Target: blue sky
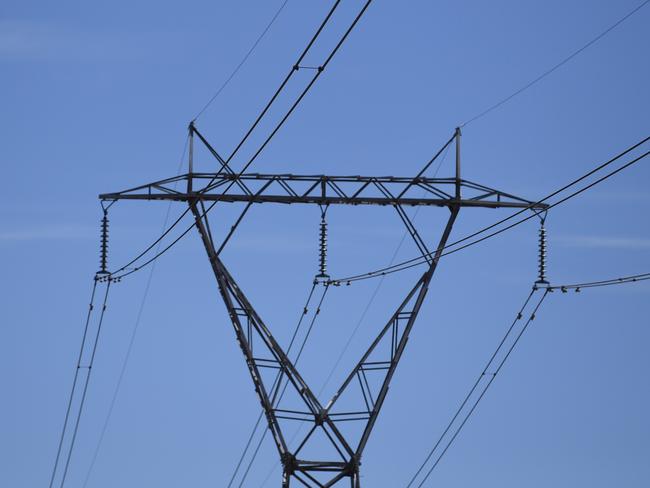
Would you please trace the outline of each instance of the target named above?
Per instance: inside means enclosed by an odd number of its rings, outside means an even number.
[[[0,485],[14,488],[45,486],[49,478],[98,256],[100,209],[96,195],[171,176],[178,170],[188,123],[237,64],[282,2],[13,2],[0,10],[1,157],[6,180],[0,200],[1,330]],[[534,78],[634,8],[639,1],[459,2],[376,2],[296,112],[250,171],[349,174],[414,175],[457,126]],[[650,430],[648,286],[639,284],[550,297],[487,396],[426,486],[643,487],[650,478]],[[158,262],[122,387],[87,487],[125,486],[225,486],[259,410],[253,389],[197,234],[192,233]],[[645,8],[589,49],[520,96],[465,128],[463,140],[463,174],[469,179],[532,199],[542,196],[648,135],[650,67],[647,62],[649,8]],[[404,486],[490,354],[526,294],[536,271],[536,226],[532,222],[442,261],[363,460],[363,486]],[[645,161],[549,214],[549,276],[556,284],[646,272],[650,255],[650,169]],[[317,207],[255,207],[223,258],[281,341],[285,341],[298,316],[317,266]],[[330,3],[290,1],[252,57],[196,125],[220,151],[228,153],[277,86],[327,10]],[[114,285],[67,486],[82,487],[113,392],[147,282],[147,270]],[[329,269],[338,276],[387,265],[404,232],[391,209],[331,209]],[[303,359],[306,379],[319,386],[378,284],[371,280],[331,290]],[[155,202],[120,202],[111,209],[110,263],[122,264],[159,234],[168,206]],[[329,394],[418,277],[418,269],[386,278],[325,393]],[[506,215],[507,211],[468,210],[461,215],[452,237],[459,237]],[[277,459],[272,443],[267,439],[245,486],[258,487]],[[344,0],[340,16],[313,55],[316,64],[361,2]],[[422,209],[415,220],[430,244],[440,230],[442,210]],[[221,236],[229,228],[236,208],[217,208],[210,222]],[[263,125],[234,166],[241,165],[272,125]],[[215,162],[201,152],[196,158],[199,169],[212,171]],[[417,249],[406,240],[397,257],[412,258]],[[273,115],[277,119],[290,100],[283,97]],[[442,165],[440,176],[451,175],[451,157]],[[180,204],[171,208],[172,217],[184,210]],[[287,93],[296,94],[303,77]],[[267,486],[279,485],[278,472]]]

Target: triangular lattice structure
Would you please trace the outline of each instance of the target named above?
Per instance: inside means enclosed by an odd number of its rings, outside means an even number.
[[[436,157],[455,140],[456,144],[456,178],[428,178],[423,175],[435,156],[416,177],[235,174],[192,124],[189,137],[196,134],[221,165],[218,173],[194,173],[191,164],[189,174],[148,184],[121,192],[101,195],[101,200],[170,200],[188,203],[205,248],[221,294],[258,395],[283,466],[283,488],[287,488],[293,480],[306,487],[328,487],[347,482],[354,488],[360,488],[359,470],[362,455],[386,397],[388,389],[420,310],[439,260],[461,208],[515,208],[543,211],[547,205],[528,201],[510,194],[461,179],[460,172],[459,129],[438,153]],[[329,402],[321,404],[219,257],[220,252],[236,228],[236,224],[219,247],[215,248],[207,218],[205,202],[245,202],[247,205],[237,223],[254,203],[315,204],[325,208],[329,205],[386,205],[394,207],[421,253],[427,268],[405,297]],[[447,208],[449,216],[435,251],[431,253],[402,208],[406,205],[437,206]],[[296,423],[308,425],[295,447],[290,450],[285,436],[287,425]],[[186,183],[186,191],[175,189],[178,182]],[[414,196],[414,190],[425,191],[423,196]]]

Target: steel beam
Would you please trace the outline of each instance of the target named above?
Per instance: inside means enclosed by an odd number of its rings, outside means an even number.
[[[123,191],[99,195],[102,201],[133,200],[160,200],[184,202],[189,205],[237,338],[283,465],[282,486],[288,488],[292,480],[306,487],[330,487],[349,480],[351,488],[360,488],[359,468],[362,456],[387,395],[389,387],[425,298],[433,275],[461,208],[499,208],[530,209],[538,213],[548,208],[547,204],[532,201],[461,178],[460,157],[460,128],[416,177],[235,173],[191,123],[189,144],[190,156],[187,174],[150,183]],[[394,207],[420,251],[427,259],[428,266],[326,406],[321,404],[219,257],[220,252],[252,205],[262,203],[336,205],[373,205]],[[426,244],[404,210],[403,206],[430,206],[445,207],[451,211],[435,252],[431,257]],[[245,208],[220,247],[216,247],[211,234],[205,202],[246,203]],[[429,178],[422,175],[453,140],[456,144],[455,176],[450,178]],[[194,173],[194,138],[195,134],[221,164],[217,173]],[[321,430],[333,447],[331,459],[302,459],[305,447],[314,442],[314,435]],[[281,422],[292,421],[310,424],[310,428],[293,451],[287,444]],[[282,408],[280,391],[284,381],[298,396],[299,407]],[[360,389],[359,409],[341,405],[341,397],[357,383]],[[360,434],[354,441],[342,434],[339,422],[357,422]],[[270,370],[278,373],[272,385],[266,384],[261,372]],[[375,392],[367,375],[375,375]]]
[[[395,177],[270,174],[237,174],[221,173],[192,173],[150,183],[119,192],[101,194],[100,199],[108,201],[117,200],[162,200],[188,202],[197,200],[225,202],[333,205],[425,206],[497,208],[529,208],[539,210],[547,208],[546,204],[533,202],[511,194],[466,180],[459,180],[455,178]],[[176,188],[194,188],[196,191],[178,191]],[[463,192],[463,198],[457,198],[461,188]]]

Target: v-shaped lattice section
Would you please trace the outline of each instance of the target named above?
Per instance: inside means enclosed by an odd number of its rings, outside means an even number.
[[[529,201],[507,193],[462,179],[460,171],[460,128],[415,177],[236,173],[201,134],[190,124],[188,173],[118,192],[99,195],[103,201],[130,200],[163,200],[187,202],[190,206],[249,370],[283,463],[284,488],[294,479],[304,486],[326,487],[348,478],[354,488],[358,488],[360,458],[386,396],[388,388],[428,289],[429,284],[460,208],[509,208],[530,209],[537,213],[548,208],[546,203]],[[343,383],[330,402],[324,408],[319,402],[218,257],[246,213],[253,204],[266,202],[288,204],[341,205],[392,205],[404,223],[428,267]],[[432,254],[403,208],[412,205],[437,206],[447,208],[451,214],[437,247]],[[210,233],[205,202],[245,202],[246,206],[217,251]],[[429,178],[424,174],[454,140],[456,144],[456,173],[452,178]],[[210,173],[195,172],[193,165],[193,142],[196,135],[220,164],[218,171]],[[290,449],[283,435],[287,432],[284,423],[302,424],[308,427],[296,446]],[[327,450],[312,452],[317,445],[327,445]],[[186,183],[186,190],[175,188],[181,182]],[[423,190],[423,196],[414,196]]]
[[[359,485],[359,468],[360,458],[386,396],[390,382],[403,352],[426,293],[442,249],[450,233],[457,211],[452,212],[431,265],[410,291],[326,407],[322,406],[285,352],[279,344],[216,253],[204,216],[193,205],[192,209],[238,341],[246,360],[248,369],[265,412],[268,424],[283,464],[283,486],[288,487],[290,479],[295,479],[307,487],[330,487],[347,478],[355,488]],[[299,444],[292,450],[286,441],[287,423],[307,424],[309,430],[298,439]]]
[[[311,423],[323,430],[332,447],[332,452],[339,461],[344,461],[351,456],[352,450],[331,420],[323,416],[324,409],[283,349],[275,340],[269,330],[218,257],[213,257],[214,266],[221,293],[229,313],[236,335],[267,416],[269,426],[273,432],[278,449],[283,456],[291,456],[283,435],[286,430],[281,427],[288,421],[295,421]]]
[[[326,407],[327,415],[338,425],[344,423],[348,427],[344,429],[347,440],[354,446],[355,452],[360,455],[387,394],[389,383],[406,345],[410,331],[416,319],[429,279],[429,273],[425,273],[407,295],[387,323],[382,329],[361,359],[352,370]]]
[[[318,480],[332,472],[335,479],[338,475],[347,476],[351,468],[354,452],[332,420],[326,417],[324,409],[283,349],[274,338],[270,331],[217,255],[212,244],[212,240],[200,212],[193,207],[194,215],[211,263],[221,294],[258,395],[266,414],[267,422],[282,461],[286,477],[294,476],[307,486],[330,486],[339,480]],[[290,450],[286,442],[287,422],[311,423],[311,428],[295,451]],[[320,454],[319,461],[314,461],[313,453],[309,453],[309,460],[300,460],[297,455],[306,454],[318,437],[325,441],[317,444],[327,446]]]

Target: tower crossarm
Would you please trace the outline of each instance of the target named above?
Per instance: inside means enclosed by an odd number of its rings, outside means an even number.
[[[414,177],[309,174],[288,174],[237,173],[190,123],[187,173],[117,192],[99,195],[105,210],[116,200],[158,200],[182,202],[188,204],[204,246],[222,298],[262,407],[282,464],[282,487],[289,488],[292,479],[302,486],[326,488],[349,482],[353,488],[360,488],[360,465],[363,454],[388,393],[389,388],[429,289],[432,278],[461,208],[512,208],[544,215],[549,205],[540,201],[532,201],[461,177],[461,131],[458,127],[451,138]],[[256,203],[311,204],[320,206],[320,272],[312,284],[330,283],[325,267],[327,233],[326,213],[329,205],[371,205],[393,207],[399,216],[428,266],[388,320],[378,330],[366,351],[328,402],[323,405],[296,368],[299,352],[294,362],[280,345],[220,257],[220,253],[249,209]],[[450,212],[433,254],[404,208],[409,206],[443,207]],[[207,212],[218,203],[244,203],[245,207],[219,247],[215,246]],[[453,177],[437,178],[425,176],[434,162],[455,141],[455,173]],[[217,172],[194,172],[194,134],[221,165]],[[296,438],[297,446],[285,439],[286,428],[297,423],[309,427]]]
[[[538,211],[547,208],[546,204],[530,201],[506,192],[466,180],[459,180],[463,198],[456,197],[457,178],[402,177],[392,176],[354,176],[278,174],[188,173],[118,192],[101,194],[100,199],[108,201],[121,200],[215,201],[226,202],[335,205],[421,206],[503,208],[530,208]]]

